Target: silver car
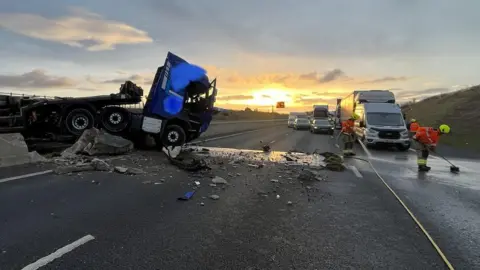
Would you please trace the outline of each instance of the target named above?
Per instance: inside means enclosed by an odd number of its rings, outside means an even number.
[[[302,129],[309,129],[310,125],[310,122],[307,117],[303,118],[298,118],[298,116],[295,120],[293,128],[297,130]]]
[[[310,127],[310,132],[313,133],[324,133],[332,135],[334,132],[334,127],[331,122],[327,119],[315,119],[312,123]]]

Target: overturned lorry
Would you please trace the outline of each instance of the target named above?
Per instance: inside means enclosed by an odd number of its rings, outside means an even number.
[[[198,138],[200,134],[206,131],[215,112],[214,105],[217,93],[216,84],[216,79],[210,81],[205,71],[201,68],[190,64],[183,59],[169,52],[166,58],[164,65],[158,68],[143,109],[135,111],[122,106],[141,103],[144,93],[143,89],[132,82],[128,81],[121,85],[119,93],[107,95],[76,98],[63,98],[59,97],[51,98],[29,97],[10,95],[0,95],[0,133],[22,133],[26,141],[32,140],[65,141],[74,141],[86,130],[93,127],[101,128],[110,133],[130,139],[141,145],[147,136],[152,136],[158,146],[177,146]]]

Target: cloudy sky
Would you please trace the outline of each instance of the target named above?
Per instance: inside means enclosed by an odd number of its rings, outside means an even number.
[[[0,91],[67,96],[83,96],[117,92],[120,83],[125,80],[132,80],[147,90],[157,67],[162,64],[168,50],[207,69],[210,77],[217,77],[219,90],[218,105],[227,108],[244,108],[248,106],[264,110],[275,101],[286,101],[286,111],[304,110],[314,104],[335,103],[335,98],[343,96],[355,89],[393,89],[401,102],[450,91],[479,83],[480,57],[480,1],[476,0],[257,0],[133,0],[18,0],[0,2]]]

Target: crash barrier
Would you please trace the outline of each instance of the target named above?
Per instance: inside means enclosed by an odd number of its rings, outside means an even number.
[[[283,125],[287,126],[287,119],[275,119],[273,120],[258,120],[246,121],[242,120],[236,121],[212,121],[209,127],[206,132],[201,135],[200,138],[206,138],[216,136],[223,135],[252,130],[264,128],[272,126]]]
[[[32,163],[36,162],[45,161],[45,158],[40,155],[36,152],[29,152],[26,144],[23,137],[20,133],[10,133],[6,134],[0,134],[0,167],[4,167],[23,164],[28,163]]]

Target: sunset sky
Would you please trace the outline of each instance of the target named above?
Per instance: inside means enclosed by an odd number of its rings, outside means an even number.
[[[191,62],[207,69],[210,77],[217,77],[219,92],[217,105],[226,108],[242,109],[247,106],[264,110],[277,101],[286,101],[284,112],[310,109],[313,104],[335,103],[335,98],[343,96],[355,89],[392,89],[400,102],[451,91],[479,83],[480,57],[480,0],[424,0],[420,1],[394,0],[303,0],[299,1],[283,0],[139,0],[135,1],[119,0],[20,0],[0,2],[0,91],[63,96],[84,96],[117,92],[120,82],[130,79],[148,90],[156,68],[163,63],[167,51],[171,51]]]

